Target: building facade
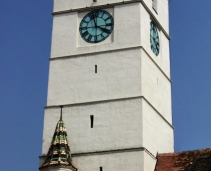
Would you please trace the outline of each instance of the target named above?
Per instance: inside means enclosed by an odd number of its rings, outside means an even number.
[[[60,106],[64,106],[62,116],[66,126],[71,154],[71,159],[79,171],[108,171],[113,170],[152,171],[155,169],[157,153],[166,153],[174,151],[174,146],[171,105],[171,81],[170,77],[169,28],[168,0],[130,0],[126,1],[114,0],[54,0],[52,42],[50,61],[47,104],[45,108],[42,153],[40,160],[40,165],[44,164],[47,157],[56,125],[60,117]],[[64,169],[58,164],[53,170]]]

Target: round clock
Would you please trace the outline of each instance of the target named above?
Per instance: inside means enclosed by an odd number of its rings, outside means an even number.
[[[85,15],[80,24],[79,29],[80,34],[84,41],[88,42],[89,43],[97,43],[101,42],[107,38],[111,33],[113,29],[114,25],[113,16],[112,18],[111,14],[106,11],[102,10],[94,10]]]
[[[155,24],[153,23],[155,22],[151,22],[150,25],[150,38],[151,48],[153,52],[156,56],[158,56],[160,47],[159,41],[159,37],[157,29]]]

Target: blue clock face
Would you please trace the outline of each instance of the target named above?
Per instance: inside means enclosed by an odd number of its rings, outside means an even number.
[[[160,48],[159,37],[157,29],[155,24],[153,23],[155,22],[151,22],[150,25],[150,38],[151,48],[153,52],[156,56],[158,56]]]
[[[113,29],[114,25],[113,16],[112,18],[111,14],[106,11],[102,10],[94,10],[85,15],[80,24],[79,29],[80,34],[84,41],[88,42],[89,43],[97,43],[101,42],[107,38],[111,33]]]

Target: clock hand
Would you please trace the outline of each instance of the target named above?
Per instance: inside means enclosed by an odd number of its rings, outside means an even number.
[[[96,26],[99,28],[104,32],[108,34],[110,33],[110,30],[109,30],[105,28],[103,28],[99,26]]]
[[[95,17],[94,19],[95,25],[95,35],[97,35],[97,25],[95,21]]]
[[[97,17],[96,20],[96,36],[97,34],[97,26],[98,28],[97,21]]]
[[[97,17],[96,19],[96,27],[97,25]]]
[[[95,26],[90,26],[92,27],[80,27],[80,29],[84,29],[85,30],[87,28],[95,28]],[[109,25],[102,25],[100,26],[96,26],[96,28],[99,27],[105,26],[105,27]]]
[[[96,18],[93,18],[95,26],[96,28],[97,26],[95,19]]]

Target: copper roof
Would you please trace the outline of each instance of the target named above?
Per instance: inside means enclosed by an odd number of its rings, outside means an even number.
[[[46,160],[44,162],[39,169],[41,170],[46,167],[53,166],[60,166],[67,167],[71,168],[71,170],[75,171],[78,169],[73,165],[72,161],[69,144],[68,143],[67,135],[65,125],[62,119],[62,115],[61,113],[61,117],[56,126],[55,130],[51,143],[50,147],[48,151]]]
[[[200,150],[197,150],[187,151],[176,153],[170,153],[158,154],[157,158],[157,162],[156,166],[155,171],[211,171],[211,149],[204,149]]]

